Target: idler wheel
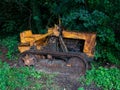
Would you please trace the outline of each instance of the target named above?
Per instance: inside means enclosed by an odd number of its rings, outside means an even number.
[[[68,68],[69,66],[71,70],[72,68],[72,71],[75,71],[71,73],[85,74],[87,67],[87,63],[79,57],[71,57],[68,62],[67,64]]]

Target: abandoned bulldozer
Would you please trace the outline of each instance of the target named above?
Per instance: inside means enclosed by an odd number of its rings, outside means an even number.
[[[27,30],[21,33],[20,34],[20,43],[18,47],[18,48],[20,52],[21,53],[18,61],[20,66],[29,66],[34,65],[38,62],[42,60],[43,60],[47,59],[49,63],[49,61],[54,61],[61,60],[66,63],[65,66],[69,68],[75,67],[80,69],[84,74],[88,67],[88,61],[90,61],[93,59],[94,55],[95,41],[96,37],[96,33],[77,32],[69,31],[70,30],[65,30],[59,26],[55,25],[54,27],[50,28],[48,28],[48,32],[45,34],[33,34],[31,30]]]

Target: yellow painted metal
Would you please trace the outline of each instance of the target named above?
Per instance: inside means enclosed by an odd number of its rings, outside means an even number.
[[[58,37],[59,35],[58,26],[54,26],[56,27],[48,28],[48,32],[45,34],[32,34],[31,30],[27,30],[21,33],[20,34],[20,39],[21,43],[18,47],[18,48],[21,53],[25,51],[30,49],[30,47],[34,45],[38,48],[36,49],[43,49],[41,48],[47,44],[47,37],[50,36],[56,36]],[[76,39],[80,39],[85,40],[83,51],[85,53],[89,56],[92,57],[94,56],[95,40],[96,40],[96,33],[92,33],[80,32],[75,32],[67,30],[63,30],[62,34],[63,36],[63,38]]]
[[[49,33],[43,34],[32,34],[32,31],[31,30],[27,30],[21,33],[20,34],[20,40],[21,42],[19,46],[18,47],[18,48],[21,53],[25,51],[30,49],[30,47],[34,45],[38,48],[36,49],[41,49],[42,47],[42,46],[46,45],[46,37],[54,34],[53,33],[50,29],[50,31],[47,32]]]

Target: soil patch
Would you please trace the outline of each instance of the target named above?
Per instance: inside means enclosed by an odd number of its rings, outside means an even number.
[[[6,47],[0,45],[0,61],[8,63],[11,67],[16,67],[17,65],[17,60],[9,60],[7,57],[7,53],[8,51]]]
[[[93,84],[89,85],[90,86],[82,85],[79,80],[80,76],[84,75],[82,74],[84,73],[80,73],[78,72],[79,70],[76,72],[73,68],[69,67],[67,67],[65,62],[61,60],[57,61],[50,61],[46,59],[42,60],[41,60],[36,64],[35,65],[36,70],[44,72],[49,74],[53,74],[53,73],[57,75],[53,78],[54,83],[53,81],[53,85],[58,87],[57,88],[57,89],[54,90],[78,90],[79,87],[83,87],[84,89],[85,90],[100,90],[102,89],[98,88]]]

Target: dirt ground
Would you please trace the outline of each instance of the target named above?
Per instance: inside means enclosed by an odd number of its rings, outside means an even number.
[[[94,85],[86,86],[87,85],[82,85],[79,81],[80,76],[84,75],[82,74],[84,73],[80,73],[74,69],[70,67],[65,66],[66,63],[60,60],[56,61],[48,61],[47,59],[45,60],[38,61],[38,63],[34,66],[36,70],[41,71],[46,73],[51,74],[55,73],[56,75],[53,80],[54,81],[53,83],[56,88],[57,85],[57,88],[53,90],[78,90],[79,87],[83,87],[84,89],[85,90],[101,90]],[[17,60],[10,60],[6,58],[7,49],[5,47],[1,47],[0,50],[1,54],[0,52],[0,60],[1,58],[2,62],[6,62],[12,67],[18,67]],[[55,65],[53,64],[56,63]],[[47,90],[49,90],[48,88]]]
[[[7,51],[7,48],[0,45],[0,61],[5,62],[6,62],[12,67],[16,67],[17,65],[17,61],[15,60],[10,60],[6,57],[8,49]]]
[[[55,73],[56,75],[56,77],[54,79],[54,83],[57,87],[58,85],[58,88],[54,90],[78,90],[79,87],[83,87],[84,89],[85,90],[100,90],[102,89],[98,88],[94,85],[86,86],[87,85],[82,85],[79,80],[81,78],[79,77],[83,75],[83,73],[79,73],[79,72],[74,70],[73,68],[65,66],[65,62],[64,62],[60,60],[61,61],[55,61],[57,62],[53,61],[44,60],[42,61],[42,60],[38,62],[35,66],[35,68],[39,71],[45,72],[46,73],[51,74]],[[56,63],[54,64],[59,63],[60,65],[55,66],[52,64]],[[44,63],[42,65],[41,61],[42,62]],[[45,63],[48,62],[47,64]]]

